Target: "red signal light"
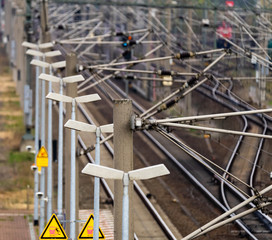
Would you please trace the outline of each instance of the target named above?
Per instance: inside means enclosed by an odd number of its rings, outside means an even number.
[[[234,7],[234,1],[226,1],[225,4],[226,2],[226,6],[230,7]]]

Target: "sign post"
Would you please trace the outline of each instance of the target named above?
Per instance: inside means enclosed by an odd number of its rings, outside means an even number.
[[[48,167],[48,154],[46,148],[43,146],[42,146],[39,151],[36,158],[36,164],[38,168],[38,172],[41,173],[41,168],[44,167]]]

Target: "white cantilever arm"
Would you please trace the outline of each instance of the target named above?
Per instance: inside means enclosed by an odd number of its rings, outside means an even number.
[[[69,119],[65,124],[64,127],[77,130],[79,131],[88,132],[96,132],[97,126],[93,125],[78,121]],[[113,124],[106,124],[108,125],[104,125],[100,126],[100,128],[101,132],[108,133],[112,133],[113,131]]]
[[[50,66],[50,64],[46,62],[41,61],[36,59],[33,59],[30,63],[30,64],[40,67],[49,68]]]
[[[91,95],[86,95],[78,97],[75,98],[76,102],[81,103],[85,103],[94,101],[101,100],[100,96],[97,94],[89,94]]]
[[[69,119],[71,120],[69,120],[65,123],[64,127],[77,130],[79,131],[90,132],[95,132],[97,127],[94,125],[89,124]]]
[[[111,168],[94,164],[91,164],[89,163],[83,168],[82,173],[97,177],[99,177],[109,179],[122,180],[123,178],[124,172],[120,170],[118,170]]]
[[[36,50],[30,49],[29,48],[26,52],[26,54],[39,57],[43,57],[44,55],[45,54],[41,52]]]
[[[66,61],[61,61],[53,63],[52,62],[51,66],[56,69],[61,68],[67,67],[66,66]]]
[[[81,75],[75,75],[73,76],[65,77],[64,76],[63,81],[67,83],[72,83],[81,81],[85,80],[83,76]]]
[[[39,79],[40,79],[53,82],[58,82],[61,80],[59,78],[48,74],[43,73],[39,75]]]
[[[101,132],[108,133],[113,133],[114,128],[114,124],[106,124],[108,125],[104,125],[100,126],[100,128]]]
[[[49,99],[62,102],[72,102],[73,100],[73,98],[71,97],[56,93],[51,93],[53,92],[49,93],[46,97],[48,99]]]
[[[135,170],[133,170],[128,172],[129,178],[131,180],[140,180],[149,179],[165,175],[170,174],[169,170],[166,168],[164,164],[160,164],[158,165],[152,166]]]
[[[62,54],[59,50],[56,50],[47,52],[44,53],[45,57],[53,57],[62,55]]]

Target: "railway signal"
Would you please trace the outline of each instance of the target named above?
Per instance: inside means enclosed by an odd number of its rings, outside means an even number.
[[[137,41],[133,40],[132,36],[130,35],[128,36],[124,36],[123,39],[122,47],[126,48],[129,47],[133,46],[133,45],[137,44]]]
[[[129,240],[129,205],[128,190],[129,182],[135,180],[144,180],[162,176],[166,175],[170,173],[163,163],[161,164],[149,167],[139,169],[130,171],[126,173],[123,171],[115,169],[88,163],[81,172],[89,175],[96,177],[108,179],[121,180],[123,184],[123,193],[122,226],[122,240]]]
[[[95,158],[95,163],[96,165],[100,165],[100,141],[101,133],[113,133],[113,124],[104,125],[97,127],[96,126],[81,122],[72,120],[68,120],[64,126],[65,127],[76,130],[80,131],[91,132],[95,132],[96,134]],[[99,208],[100,188],[100,182],[99,178],[95,177],[94,192],[94,231],[93,238],[94,240],[98,240],[99,236]]]
[[[75,140],[76,142],[75,130],[71,129],[71,172],[70,193],[70,237],[75,240],[76,231],[75,227],[76,215],[75,211],[77,210],[75,208],[76,198],[75,194],[76,188],[75,184],[76,180],[76,172],[75,165],[76,157]],[[84,103],[96,101],[101,99],[98,94],[92,94],[73,98],[71,97],[55,93],[50,93],[45,97],[52,100],[53,100],[65,102],[73,104],[72,105],[72,112],[71,116],[72,120],[75,120],[76,116],[75,109],[77,103]],[[71,77],[67,77],[71,80],[73,78]]]

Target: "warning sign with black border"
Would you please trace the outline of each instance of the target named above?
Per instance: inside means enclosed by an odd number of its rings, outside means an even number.
[[[46,226],[43,231],[39,239],[41,240],[44,239],[65,239],[67,240],[68,238],[65,232],[56,215],[54,214],[52,214],[52,215]]]
[[[78,240],[83,239],[93,239],[93,232],[94,222],[94,218],[93,214],[91,214],[85,224],[80,233],[78,237]],[[105,236],[99,226],[99,239],[106,239]]]

